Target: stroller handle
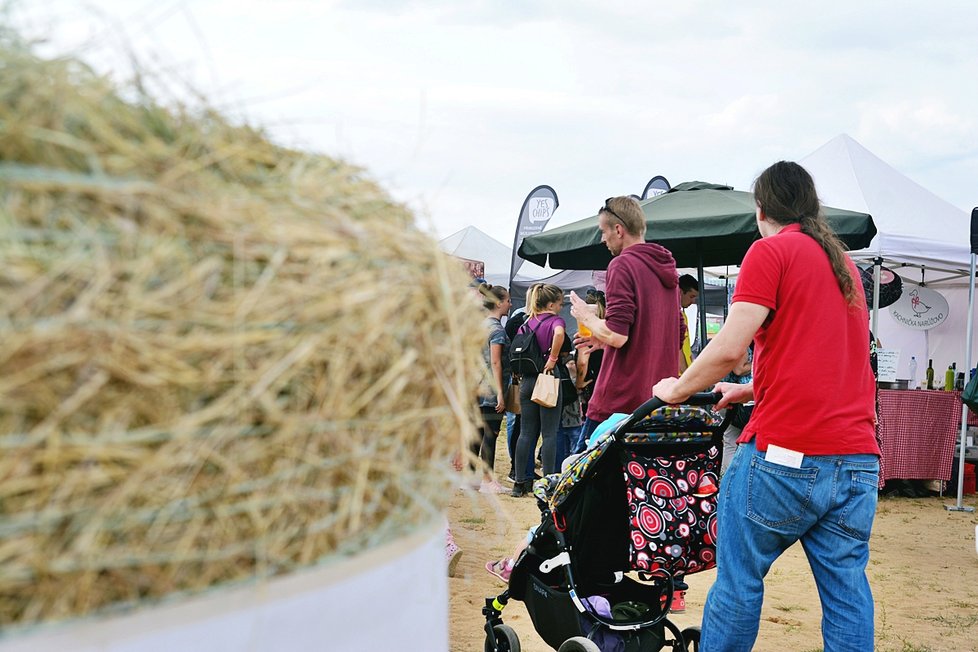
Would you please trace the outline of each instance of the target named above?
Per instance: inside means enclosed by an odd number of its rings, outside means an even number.
[[[648,416],[653,411],[668,404],[654,396],[644,403],[629,417],[620,422],[616,430],[620,432],[632,426]],[[720,401],[723,395],[719,392],[700,392],[692,395],[680,404],[684,405],[713,405]]]

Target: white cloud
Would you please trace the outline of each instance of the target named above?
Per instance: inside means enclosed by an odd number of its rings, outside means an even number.
[[[777,158],[799,159],[843,131],[937,194],[966,209],[978,201],[973,189],[978,157],[974,106],[978,106],[978,47],[972,33],[978,14],[978,3],[955,0],[939,4],[829,0],[807,4],[752,0],[725,6],[704,0],[643,6],[621,0],[517,2],[254,0],[89,1],[113,17],[113,28],[92,27],[80,5],[69,0],[51,0],[28,7],[37,25],[63,48],[99,34],[82,52],[105,67],[125,67],[121,33],[133,48],[206,91],[213,102],[268,124],[279,138],[362,163],[398,196],[432,217],[440,236],[472,223],[508,243],[524,196],[540,182],[554,186],[561,200],[553,225],[590,215],[606,195],[640,191],[651,175],[663,174],[674,182],[697,179],[746,187],[761,169]]]

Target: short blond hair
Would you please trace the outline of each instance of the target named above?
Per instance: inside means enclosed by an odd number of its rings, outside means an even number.
[[[646,222],[644,213],[638,201],[632,196],[609,197],[598,213],[604,212],[609,213],[612,218],[617,217],[621,222],[626,231],[633,236],[643,237],[646,230]]]

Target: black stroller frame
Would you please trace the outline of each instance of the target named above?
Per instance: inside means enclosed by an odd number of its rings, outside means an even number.
[[[698,650],[699,627],[681,629],[668,619],[674,590],[685,587],[679,576],[705,569],[693,563],[686,570],[666,567],[644,558],[636,567],[635,552],[630,552],[629,523],[633,516],[625,496],[624,459],[636,451],[663,459],[709,450],[710,463],[719,467],[723,433],[729,418],[706,425],[700,420],[689,437],[650,439],[650,434],[676,428],[675,422],[659,428],[649,416],[666,405],[654,397],[612,428],[611,435],[589,451],[591,459],[575,462],[550,488],[548,497],[539,481],[534,488],[542,514],[541,524],[512,569],[508,589],[496,597],[486,597],[484,609],[487,652],[521,652],[517,633],[502,621],[502,611],[512,598],[524,602],[539,635],[558,652],[602,652],[597,640],[624,652],[655,651],[670,645],[672,650]],[[616,615],[602,615],[581,597],[585,595],[611,596],[622,610]],[[720,394],[705,393],[692,396],[682,405],[695,406],[714,405],[720,398]],[[628,571],[638,571],[640,582],[623,574]],[[710,560],[709,549],[702,556]]]

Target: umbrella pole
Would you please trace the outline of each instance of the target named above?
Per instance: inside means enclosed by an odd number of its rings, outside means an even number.
[[[963,506],[963,492],[967,426],[968,406],[962,401],[959,449],[958,453],[957,498],[955,505],[946,505],[945,508],[950,511],[975,512],[974,507]],[[972,250],[970,264],[969,301],[969,307],[967,327],[965,375],[970,378],[970,372],[972,364],[972,348],[974,305],[975,277],[976,269],[976,254]]]

